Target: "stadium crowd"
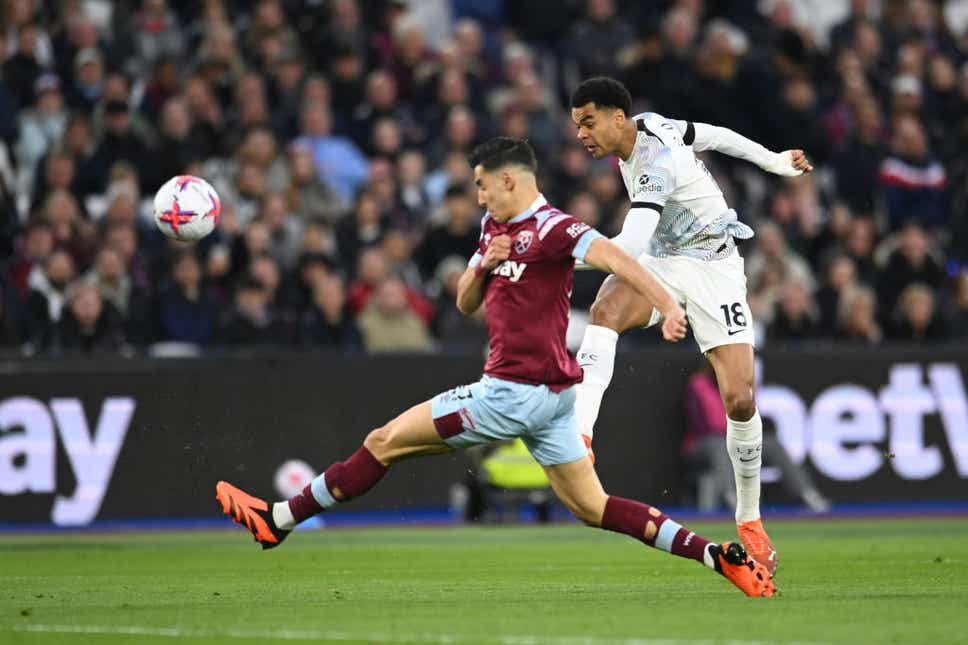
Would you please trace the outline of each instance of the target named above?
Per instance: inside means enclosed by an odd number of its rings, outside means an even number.
[[[731,203],[758,234],[741,249],[747,261],[749,295],[761,344],[944,342],[968,336],[968,4],[925,0],[704,0],[382,0],[10,0],[4,4],[0,39],[0,348],[9,353],[37,355],[267,347],[336,348],[365,351],[478,351],[487,340],[482,317],[463,318],[453,305],[456,282],[477,244],[480,217],[466,156],[474,144],[497,133],[529,138],[539,152],[542,190],[554,204],[611,235],[620,229],[628,201],[613,159],[596,162],[578,145],[569,112],[569,91],[584,77],[605,73],[626,82],[640,110],[728,127],[775,150],[805,148],[818,171],[784,181],[740,161],[710,153],[703,156]],[[207,177],[222,197],[221,221],[216,233],[194,246],[170,241],[154,228],[151,200],[160,183],[180,172]],[[575,315],[590,305],[603,276],[579,271],[574,292]],[[634,335],[631,343],[658,342],[652,333]]]

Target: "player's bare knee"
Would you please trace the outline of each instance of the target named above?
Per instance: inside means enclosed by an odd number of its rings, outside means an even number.
[[[731,392],[727,392],[724,396],[724,405],[729,419],[742,422],[747,421],[752,418],[755,413],[756,409],[755,401],[751,391],[747,391]]]
[[[591,324],[608,328],[618,332],[622,331],[623,315],[622,308],[618,303],[611,299],[607,298],[599,298],[591,305],[589,313],[589,319]]]
[[[386,425],[375,429],[370,432],[365,439],[363,444],[375,458],[382,462],[386,462],[388,456],[393,450],[393,435],[390,426]]]

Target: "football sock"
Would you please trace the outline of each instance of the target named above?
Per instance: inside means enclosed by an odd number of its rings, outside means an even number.
[[[663,550],[678,556],[692,559],[714,569],[713,557],[708,553],[710,541],[680,525],[658,509],[643,503],[609,495],[601,523],[603,529],[626,534],[652,547]]]
[[[737,524],[758,519],[760,515],[759,502],[761,484],[760,480],[762,443],[762,420],[757,410],[750,420],[743,422],[727,418],[727,434],[726,441],[728,453],[733,467],[737,501],[735,517]]]
[[[312,516],[340,502],[344,502],[359,496],[370,490],[383,476],[389,468],[373,456],[366,447],[362,447],[345,461],[333,464],[317,477],[299,493],[287,502],[295,525]],[[275,520],[276,516],[274,507],[273,514]]]
[[[603,396],[610,383],[613,375],[616,346],[619,335],[616,331],[603,326],[589,325],[585,331],[582,343],[576,358],[584,370],[584,377],[582,382],[576,385],[576,397],[575,409],[579,432],[583,435],[592,437],[594,426],[598,416]]]

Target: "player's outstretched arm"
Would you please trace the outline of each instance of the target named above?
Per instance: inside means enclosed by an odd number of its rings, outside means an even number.
[[[500,235],[492,238],[483,256],[477,256],[480,260],[472,263],[460,278],[458,284],[456,305],[459,311],[466,315],[473,314],[482,304],[484,297],[484,288],[490,271],[509,258],[511,247],[511,238],[506,235]]]
[[[712,150],[751,162],[768,172],[783,176],[797,176],[806,172],[811,172],[813,168],[802,150],[789,150],[776,153],[730,129],[703,123],[694,123],[694,139],[691,145],[695,151]]]
[[[596,238],[590,245],[584,257],[584,262],[601,270],[615,275],[627,282],[656,308],[664,318],[662,329],[664,338],[672,343],[685,337],[686,327],[685,313],[676,301],[646,269],[614,243],[606,238]]]

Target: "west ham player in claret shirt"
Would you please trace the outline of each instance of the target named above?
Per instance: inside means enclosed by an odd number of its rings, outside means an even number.
[[[680,525],[655,507],[605,493],[578,430],[574,409],[576,383],[582,381],[582,370],[564,344],[575,259],[620,277],[663,312],[663,337],[672,342],[685,337],[685,312],[644,268],[612,242],[578,220],[550,206],[537,189],[535,174],[537,164],[531,144],[517,138],[499,137],[478,146],[471,155],[479,203],[486,208],[480,245],[458,285],[457,307],[468,315],[485,303],[491,349],[481,380],[440,394],[413,407],[367,435],[361,447],[345,461],[334,463],[293,499],[270,504],[220,480],[215,489],[224,512],[249,530],[264,549],[277,547],[299,523],[335,505],[360,496],[377,484],[391,465],[406,458],[444,453],[460,448],[520,437],[546,472],[552,488],[569,510],[587,525],[630,535],[652,547],[697,561],[726,577],[749,596],[773,596],[775,587],[766,568],[749,558],[740,543],[715,544]]]

